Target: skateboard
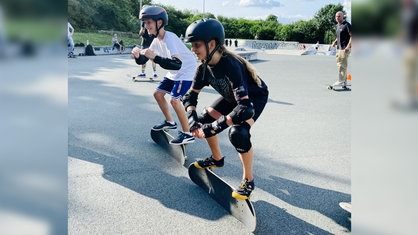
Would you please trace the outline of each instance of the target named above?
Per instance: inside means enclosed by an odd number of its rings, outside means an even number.
[[[215,174],[212,170],[208,169],[199,169],[195,167],[193,162],[188,168],[189,177],[193,182],[199,186],[205,191],[218,203],[233,216],[249,228],[253,232],[256,228],[256,216],[254,208],[250,200],[249,199],[243,200],[239,200],[232,197],[232,193],[234,189],[225,181]]]
[[[142,79],[146,78],[146,76],[142,76],[136,75],[138,76],[132,76],[132,79],[134,82],[137,81],[137,77],[138,79]],[[153,79],[158,77],[159,76],[155,77],[150,77],[149,78],[148,77],[149,81],[153,82],[157,80]]]
[[[351,202],[340,202],[339,205],[341,208],[350,213],[351,213],[352,206]]]
[[[340,84],[334,84],[332,85],[328,85],[327,88],[329,90],[347,90],[347,91],[351,90],[351,84],[344,84],[346,85]]]
[[[329,85],[328,84],[327,89],[332,90],[336,90],[334,91],[339,90],[339,91],[343,90],[349,90],[347,91],[351,90],[350,86],[352,85],[347,83],[345,84],[334,83],[333,85]],[[349,72],[347,75],[347,80],[350,81],[352,80],[352,76]],[[337,89],[338,88],[340,89]]]
[[[174,139],[174,138],[169,132],[168,134],[168,130],[160,130],[156,131],[151,129],[151,137],[153,141],[162,147],[173,157],[183,165],[185,164],[186,157],[185,152],[185,146],[183,145],[173,145],[169,143],[170,141]]]

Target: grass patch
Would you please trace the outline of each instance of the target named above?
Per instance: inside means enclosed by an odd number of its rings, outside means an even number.
[[[44,43],[60,41],[62,40],[62,27],[64,22],[59,20],[49,19],[31,19],[9,19],[5,21],[5,33],[7,38],[17,40],[29,40],[38,43]]]
[[[80,43],[82,43],[86,45],[88,39],[90,45],[97,46],[111,46],[112,44],[112,37],[114,37],[110,34],[98,33],[90,33],[78,32],[76,31],[73,35],[73,40],[75,44]],[[141,39],[139,35],[135,38],[119,36],[118,34],[118,40],[123,40],[125,46],[138,45],[141,43]]]

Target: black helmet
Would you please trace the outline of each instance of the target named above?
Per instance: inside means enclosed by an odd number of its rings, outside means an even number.
[[[161,7],[157,6],[144,6],[140,12],[139,19],[141,20],[148,19],[152,19],[155,21],[162,19],[163,21],[163,26],[169,25],[168,24],[168,15],[165,9]]]
[[[186,40],[186,42],[192,42],[201,40],[207,43],[211,40],[214,39],[217,43],[217,45],[224,45],[225,35],[224,29],[221,23],[215,19],[202,19],[196,21],[189,25],[187,29],[185,34]]]

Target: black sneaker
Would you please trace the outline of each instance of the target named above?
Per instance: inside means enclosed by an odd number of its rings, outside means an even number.
[[[176,136],[178,137],[170,141],[170,144],[175,145],[180,145],[189,143],[193,143],[195,141],[195,137],[192,136],[192,135],[182,132],[180,132],[180,135]]]
[[[156,125],[151,129],[153,130],[157,130],[155,131],[161,130],[172,129],[176,129],[177,127],[176,123],[172,124],[166,121],[165,121],[160,124]]]
[[[245,200],[249,198],[255,186],[254,185],[254,180],[250,182],[248,179],[244,179],[242,182],[240,187],[232,192],[232,197],[241,200]]]
[[[138,77],[146,77],[146,74],[145,73],[142,73],[138,74]]]
[[[212,156],[203,160],[199,160],[194,162],[194,166],[197,168],[201,169],[202,168],[219,168],[224,166],[224,157],[220,160],[218,161],[212,158]]]

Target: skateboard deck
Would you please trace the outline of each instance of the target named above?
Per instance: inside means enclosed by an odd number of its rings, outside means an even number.
[[[327,89],[332,90],[351,90],[350,86],[352,85],[350,84],[343,85],[339,84],[335,85],[335,84],[333,85],[329,85],[328,84]]]
[[[131,80],[135,82],[138,81],[144,81],[157,82],[160,80],[157,80],[158,76],[156,77],[150,76],[152,77],[148,77],[148,81],[146,76],[142,76],[136,75],[137,76],[127,75],[133,79]]]
[[[253,232],[256,228],[256,216],[254,208],[250,200],[249,199],[243,200],[239,200],[232,197],[233,188],[229,184],[214,173],[209,169],[199,169],[195,167],[193,163],[188,168],[189,177],[192,181],[199,186],[205,191],[217,202],[226,210],[233,216],[249,228]]]
[[[183,145],[173,145],[168,142],[174,139],[174,138],[168,131],[164,130],[160,130],[156,131],[151,129],[151,137],[153,141],[162,147],[173,157],[183,165],[184,165],[186,157],[185,152],[185,146]]]
[[[139,78],[140,79],[144,79],[147,77],[141,76],[132,76],[132,80],[134,81],[138,81],[135,79]],[[149,77],[149,79],[148,77],[149,81],[155,81],[153,77]]]
[[[341,208],[350,213],[351,213],[352,206],[351,202],[340,202],[339,205]]]

